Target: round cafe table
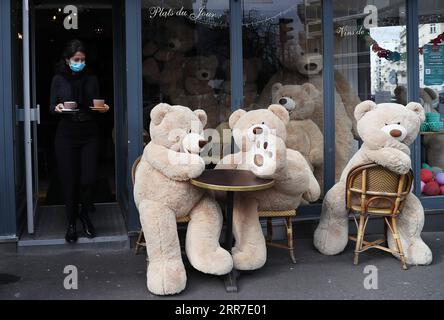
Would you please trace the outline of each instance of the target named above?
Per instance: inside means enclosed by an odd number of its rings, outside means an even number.
[[[235,192],[243,192],[270,189],[274,184],[274,180],[257,178],[251,171],[245,170],[240,170],[222,169],[220,170],[205,170],[202,175],[195,179],[191,179],[191,184],[204,189],[222,191],[226,191],[226,228],[224,248],[231,253],[233,242],[233,216],[234,196]],[[225,286],[227,292],[237,292],[236,274],[236,270],[233,269],[225,278]]]

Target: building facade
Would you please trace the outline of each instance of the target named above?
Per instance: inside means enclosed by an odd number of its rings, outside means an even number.
[[[422,102],[427,112],[444,115],[444,56],[439,56],[444,47],[444,4],[438,0],[337,1],[333,0],[128,0],[66,1],[6,0],[0,2],[0,87],[0,243],[18,243],[22,240],[33,242],[32,234],[44,231],[45,215],[61,215],[60,182],[54,169],[53,142],[57,119],[48,113],[50,83],[54,65],[60,57],[65,42],[78,37],[88,46],[88,63],[99,77],[102,95],[112,107],[112,112],[101,120],[102,139],[101,164],[96,202],[108,204],[100,210],[118,211],[121,216],[117,221],[128,235],[139,230],[139,217],[132,198],[131,166],[149,139],[150,110],[158,103],[163,102],[204,109],[209,114],[209,128],[223,128],[231,112],[239,108],[252,109],[265,107],[272,103],[272,88],[274,83],[293,84],[313,83],[322,98],[322,117],[315,121],[323,134],[324,144],[323,162],[318,178],[324,192],[328,191],[338,178],[345,164],[359,147],[360,141],[353,129],[353,108],[356,102],[371,99],[378,103],[415,101]],[[412,163],[416,179],[414,190],[428,214],[444,212],[444,194],[427,195],[422,193],[420,171],[422,167],[432,166],[436,172],[444,170],[444,133],[425,129],[412,147]],[[323,199],[316,203],[299,208],[297,219],[318,220]]]

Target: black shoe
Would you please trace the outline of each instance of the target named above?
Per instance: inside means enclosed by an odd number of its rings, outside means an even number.
[[[78,238],[77,232],[76,229],[76,225],[74,224],[69,224],[69,226],[68,226],[65,238],[66,242],[70,243],[74,243],[77,242]]]
[[[91,221],[90,220],[88,215],[87,212],[84,211],[80,213],[79,218],[82,224],[83,228],[84,231],[87,238],[94,238],[96,235],[95,229]]]

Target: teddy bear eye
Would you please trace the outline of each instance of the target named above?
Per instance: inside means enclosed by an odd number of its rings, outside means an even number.
[[[401,125],[401,122],[396,123],[399,125]]]
[[[192,132],[191,128],[188,132],[188,133],[192,133]]]
[[[313,51],[316,53],[320,52],[319,51],[318,47],[317,49],[316,47]]]
[[[302,50],[301,55],[302,56],[305,54]]]
[[[265,122],[262,122],[262,125],[265,125]]]
[[[388,126],[388,123],[385,123],[385,126]]]

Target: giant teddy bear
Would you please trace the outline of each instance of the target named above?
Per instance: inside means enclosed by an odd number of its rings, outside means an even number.
[[[247,112],[241,109],[234,112],[228,120],[233,133],[234,140],[240,151],[234,154],[225,156],[215,169],[243,169],[252,171],[256,176],[263,178],[271,178],[275,180],[275,184],[271,189],[244,193],[240,196],[235,197],[233,215],[233,231],[236,242],[232,252],[234,267],[239,270],[253,270],[262,267],[266,261],[266,245],[258,215],[258,210],[287,210],[297,208],[303,198],[308,201],[316,201],[320,194],[320,188],[306,160],[299,152],[286,148],[285,144],[286,134],[286,126],[289,121],[288,111],[280,105],[272,105],[267,109],[260,109]],[[268,132],[268,138],[261,138],[264,132]],[[255,159],[256,152],[261,158]]]
[[[280,45],[278,55],[281,68],[270,79],[260,95],[259,101],[259,105],[263,107],[271,103],[279,103],[272,100],[272,86],[276,83],[281,83],[284,85],[301,85],[308,82],[312,84],[322,92],[323,84],[322,70],[323,66],[323,58],[320,53],[318,40],[314,39],[305,39],[300,36],[301,40],[289,40]],[[336,179],[338,180],[343,169],[353,154],[353,141],[356,136],[356,122],[354,121],[353,114],[354,107],[361,101],[344,76],[339,71],[335,71],[335,137],[336,141],[335,150],[335,157]],[[310,119],[324,132],[324,106],[322,93],[316,99],[315,109]]]
[[[158,27],[164,30],[161,39],[152,39],[144,44],[143,52],[144,59],[142,72],[145,82],[151,85],[159,85],[161,93],[169,97],[174,96],[178,90],[183,89],[183,69],[185,62],[185,54],[191,50],[197,42],[198,35],[193,28],[180,19],[176,18],[170,18]]]
[[[320,93],[312,84],[308,83],[301,85],[284,85],[277,83],[272,86],[272,99],[274,103],[278,103],[283,106],[289,111],[290,117],[290,121],[287,126],[287,137],[286,144],[288,148],[298,151],[303,155],[312,167],[315,176],[320,186],[323,186],[323,154],[324,150],[323,145],[323,134],[317,125],[311,120],[315,107],[315,100],[319,97]]]
[[[325,195],[320,222],[314,234],[314,245],[322,254],[333,255],[342,252],[348,243],[348,218],[345,203],[345,187],[347,176],[351,169],[359,165],[367,163],[376,163],[383,166],[396,173],[401,174],[407,173],[411,167],[410,151],[409,146],[416,138],[419,132],[421,122],[424,120],[424,111],[421,105],[417,103],[410,103],[406,106],[393,103],[386,103],[377,105],[371,101],[364,101],[355,108],[355,117],[357,121],[357,130],[363,142],[362,146],[349,162],[343,172],[340,181]],[[398,228],[407,263],[417,265],[426,265],[432,262],[432,252],[420,237],[424,222],[424,212],[421,203],[414,194],[410,193],[407,197],[402,211],[398,219]],[[391,232],[387,235],[389,248],[395,249],[395,244]]]
[[[147,278],[148,289],[154,294],[163,295],[178,293],[184,289],[186,284],[186,276],[177,231],[176,218],[189,215],[191,220],[188,226],[186,238],[186,252],[191,265],[202,272],[218,275],[225,274],[231,271],[233,265],[230,253],[220,247],[219,240],[222,224],[222,215],[217,203],[200,189],[191,185],[189,179],[198,177],[205,168],[204,162],[198,154],[205,143],[201,134],[207,118],[205,112],[201,110],[192,111],[188,108],[181,106],[172,106],[162,103],[152,109],[150,129],[151,142],[145,147],[141,161],[137,167],[135,175],[134,200],[140,214],[140,219],[145,237],[148,257]]]
[[[213,55],[209,56],[195,56],[186,58],[183,69],[183,84],[182,88],[177,90],[170,98],[173,104],[184,105],[190,106],[193,109],[203,109],[207,114],[208,119],[207,124],[207,128],[216,128],[220,122],[220,112],[213,88],[210,85],[210,81],[215,79],[215,77],[218,65],[218,60],[216,56]]]

